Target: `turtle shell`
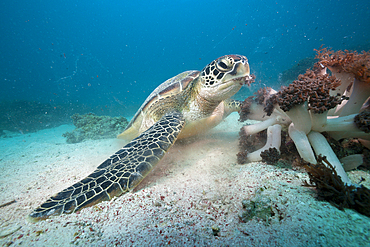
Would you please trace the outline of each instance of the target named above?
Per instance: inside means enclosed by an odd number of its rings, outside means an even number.
[[[146,114],[146,110],[156,101],[158,97],[164,97],[169,95],[173,95],[181,93],[190,83],[190,82],[199,77],[200,72],[195,70],[186,71],[175,76],[167,80],[158,86],[147,98],[138,110],[126,128],[127,129],[131,127],[135,122],[140,114]],[[168,105],[165,106],[168,107]]]

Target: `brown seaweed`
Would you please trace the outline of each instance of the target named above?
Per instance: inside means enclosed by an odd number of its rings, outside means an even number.
[[[312,186],[316,187],[317,195],[317,199],[327,201],[342,211],[345,208],[353,209],[362,214],[370,217],[370,190],[362,185],[358,187],[357,186],[344,184],[340,177],[337,173],[332,165],[327,161],[326,157],[318,156],[318,163],[315,165],[305,162],[302,163],[306,169],[310,178],[309,184],[306,180],[304,183],[305,186]]]

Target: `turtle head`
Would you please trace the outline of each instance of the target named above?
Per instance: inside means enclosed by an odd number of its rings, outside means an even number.
[[[209,64],[201,71],[200,76],[200,88],[199,92],[202,97],[209,100],[223,100],[228,98],[232,96],[245,84],[249,85],[251,80],[249,64],[247,58],[241,55],[225,55],[215,60]]]

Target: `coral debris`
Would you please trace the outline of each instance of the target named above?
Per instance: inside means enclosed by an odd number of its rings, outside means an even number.
[[[97,116],[92,113],[82,115],[78,114],[75,114],[71,116],[73,123],[77,128],[71,132],[67,132],[62,135],[67,138],[67,143],[76,143],[81,142],[88,139],[93,139],[114,138],[125,129],[128,123],[127,119],[123,117]]]

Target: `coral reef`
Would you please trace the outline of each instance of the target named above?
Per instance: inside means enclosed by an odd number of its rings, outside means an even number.
[[[354,121],[358,129],[366,133],[370,133],[370,110],[367,110],[360,113],[354,117]]]
[[[328,137],[338,140],[358,138],[359,143],[364,145],[369,143],[370,138],[369,129],[368,99],[370,95],[370,52],[364,52],[360,53],[345,51],[334,52],[325,48],[318,50],[315,58],[319,60],[314,66],[314,70],[308,70],[287,86],[283,86],[278,92],[269,88],[258,91],[256,95],[245,100],[240,112],[241,120],[250,119],[262,121],[256,124],[243,126],[245,135],[241,135],[241,139],[276,125],[281,125],[288,130],[289,137],[295,145],[300,157],[305,161],[313,164],[317,163],[316,156],[320,155],[325,156],[334,167],[345,184],[351,183],[337,155],[328,141]],[[258,150],[246,153],[241,149],[242,154],[237,157],[248,157],[243,160],[247,162],[256,161],[261,161],[262,157],[247,158],[256,153],[260,155],[262,151],[266,150],[266,146]],[[361,161],[361,157],[357,155],[346,160],[346,162]],[[271,130],[270,136],[280,136],[280,130]],[[327,74],[327,69],[331,70],[331,75]],[[276,150],[280,151],[279,146],[275,145]],[[355,167],[352,163],[349,167]],[[324,136],[325,131],[328,135]]]
[[[239,139],[239,147],[240,151],[237,155],[237,160],[239,164],[242,164],[247,163],[247,157],[248,153],[251,153],[263,147],[267,137],[267,131],[265,130],[257,133],[253,135],[247,135],[244,130],[243,128],[242,128],[239,133],[240,138]]]
[[[345,88],[350,96],[350,97],[347,103],[338,110],[339,116],[346,116],[352,114],[357,114],[365,102],[369,98],[370,86],[370,52],[363,51],[362,53],[345,51],[337,51],[335,52],[324,47],[323,49],[317,50],[317,54],[316,58],[320,60],[319,63],[321,66],[326,67],[331,71],[331,73],[341,80],[341,86],[342,92]]]
[[[317,187],[320,199],[328,200],[340,208],[346,207],[353,208],[361,213],[370,216],[370,191],[366,188],[352,183],[345,172],[359,166],[368,167],[370,142],[370,116],[369,112],[370,90],[370,52],[333,51],[325,48],[317,51],[316,57],[319,61],[313,66],[313,70],[308,70],[287,86],[282,86],[278,92],[270,88],[261,89],[253,96],[248,98],[244,101],[240,111],[240,121],[248,119],[261,121],[241,128],[239,144],[240,150],[237,156],[239,163],[262,161],[271,164],[287,159],[298,165],[304,162],[311,179],[311,183]],[[259,143],[258,148],[253,150],[246,148],[247,144],[253,144]],[[260,139],[258,134],[267,129],[267,138]],[[272,136],[278,137],[272,142]],[[291,148],[293,143],[296,148]],[[277,125],[282,127],[275,129]]]
[[[260,155],[262,159],[262,162],[264,162],[272,165],[278,162],[278,161],[281,157],[280,153],[278,149],[274,147],[275,148],[271,148],[264,150],[266,151],[262,151]]]
[[[281,125],[277,124],[270,126],[267,129],[267,133],[266,144],[262,147],[254,152],[248,153],[247,157],[247,161],[249,162],[258,161],[262,158],[261,154],[267,151],[267,153],[269,149],[275,149],[280,155],[281,136]]]
[[[83,115],[77,113],[71,116],[73,123],[77,127],[71,132],[67,132],[62,135],[67,138],[67,143],[76,143],[81,142],[88,139],[96,139],[111,138],[115,137],[119,134],[124,131],[128,123],[127,119],[123,117],[97,116],[95,114],[91,113]]]

